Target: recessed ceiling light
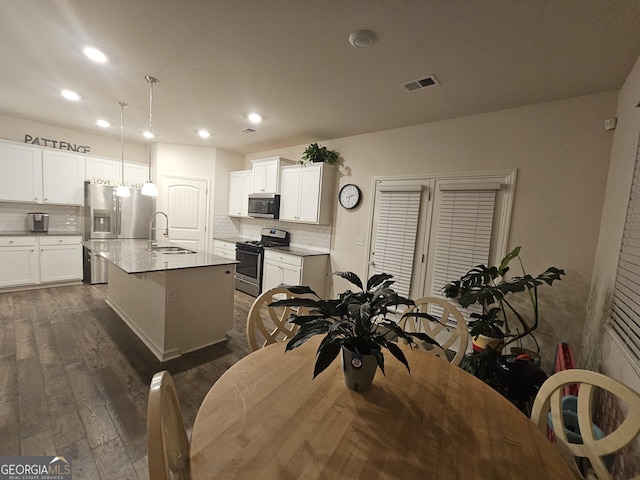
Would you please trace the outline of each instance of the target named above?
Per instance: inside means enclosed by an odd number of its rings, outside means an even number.
[[[83,53],[90,59],[94,61],[99,63],[103,63],[107,61],[108,57],[101,51],[93,47],[87,47],[83,49]]]
[[[96,121],[97,125],[103,128],[107,128],[110,127],[110,123],[109,122],[105,120],[100,119]]]
[[[260,123],[263,119],[261,115],[257,113],[249,113],[247,116],[250,122],[255,123],[255,124]]]
[[[211,133],[206,130],[202,129],[197,131],[198,135],[202,138],[209,138]]]
[[[154,138],[155,135],[151,132],[149,131],[145,131],[144,133],[143,131],[143,136],[148,139]]]
[[[372,45],[376,42],[377,38],[375,33],[369,30],[358,30],[349,35],[349,42],[353,47],[358,48],[366,48]]]
[[[62,96],[69,100],[77,101],[81,98],[80,95],[72,91],[68,90],[62,90],[61,95],[62,93]]]

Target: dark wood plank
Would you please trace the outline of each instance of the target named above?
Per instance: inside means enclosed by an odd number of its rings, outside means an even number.
[[[100,479],[96,463],[90,446],[86,438],[60,449],[59,455],[65,456],[66,459],[71,460],[72,468],[72,475],[74,479],[89,480],[96,480]]]
[[[104,400],[99,393],[89,372],[83,362],[79,362],[65,366],[82,422],[84,426],[90,446],[95,449],[98,446],[109,442],[118,436],[116,430],[105,406]]]
[[[109,367],[91,372],[101,394],[107,400],[106,405],[113,422],[129,458],[133,462],[145,456],[147,451],[146,430],[146,410],[140,411],[132,400],[127,394],[120,378]]]
[[[118,438],[93,449],[93,453],[100,476],[103,479],[138,480],[138,476],[135,471],[132,464],[129,460],[127,453],[120,439]]]
[[[22,319],[15,322],[16,358],[19,360],[29,358],[37,358],[37,350],[33,328],[33,327],[29,319]]]
[[[68,378],[66,370],[62,364],[48,366],[43,369],[45,390],[51,425],[51,429],[53,433],[55,445],[59,451],[71,444],[73,444],[86,437],[86,432],[80,417],[79,410],[76,404],[75,398]]]
[[[20,431],[21,440],[27,438],[50,429],[50,424],[48,408],[45,394],[43,376],[37,356],[34,356],[16,360],[18,388]]]
[[[21,455],[26,456],[52,456],[57,455],[52,431],[49,429],[32,436],[25,438],[21,441]]]
[[[0,355],[0,455],[17,455],[20,451],[20,430],[19,403],[17,381],[17,369],[15,355],[11,354]]]
[[[53,337],[58,346],[58,350],[62,364],[66,365],[78,362],[83,360],[81,352],[73,337],[71,329],[66,321],[51,322],[51,329]]]

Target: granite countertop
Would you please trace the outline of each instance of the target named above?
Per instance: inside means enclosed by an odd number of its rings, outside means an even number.
[[[67,231],[59,232],[52,231],[46,232],[35,232],[15,231],[13,232],[7,231],[5,232],[0,232],[0,236],[35,236],[39,237],[46,236],[80,236],[84,235],[80,232],[71,232]]]
[[[287,246],[285,247],[265,247],[265,249],[276,250],[288,254],[300,256],[304,257],[305,256],[325,255],[329,255],[329,252],[318,250],[294,246]]]
[[[172,270],[237,264],[237,261],[200,251],[190,254],[165,254],[148,250],[148,240],[140,240],[92,240],[84,241],[83,245],[96,254],[106,259],[127,273],[131,274]]]
[[[213,239],[232,243],[243,242],[251,239],[248,238],[239,236],[226,237],[218,236],[214,236]]]

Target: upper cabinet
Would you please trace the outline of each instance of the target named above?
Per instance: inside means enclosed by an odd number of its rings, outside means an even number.
[[[119,183],[122,176],[122,161],[114,159],[97,157],[86,157],[86,180],[99,179],[113,182],[114,185]],[[125,184],[141,188],[148,178],[148,166],[144,164],[124,161],[124,178]]]
[[[83,184],[85,177],[85,158],[84,156],[61,151],[61,152],[47,150],[43,150],[42,166],[43,188],[44,203],[78,205],[84,204],[84,191]]]
[[[0,143],[0,196],[1,200],[21,202],[42,202],[42,150],[37,148],[7,143]]]
[[[248,194],[253,191],[253,170],[246,170],[244,171],[240,171],[230,172],[229,179],[229,190],[228,213],[230,216],[243,217],[248,217]]]
[[[257,160],[252,161],[253,167],[253,186],[252,193],[279,193],[280,177],[280,167],[293,164],[295,161],[279,157],[273,157],[265,159]]]
[[[86,157],[86,179],[89,180],[95,179],[108,180],[119,180],[121,176],[121,164],[113,159],[97,157]]]
[[[331,222],[335,184],[335,167],[322,163],[310,163],[312,164],[286,166],[281,169],[281,189],[280,220],[287,221],[320,224],[327,224]]]
[[[140,189],[149,178],[149,172],[148,165],[142,164],[141,163],[125,162],[124,167],[125,183],[135,187]]]

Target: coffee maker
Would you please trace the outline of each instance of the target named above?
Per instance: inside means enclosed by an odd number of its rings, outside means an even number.
[[[48,232],[49,222],[49,214],[40,212],[32,212],[27,214],[29,226],[31,232]]]

